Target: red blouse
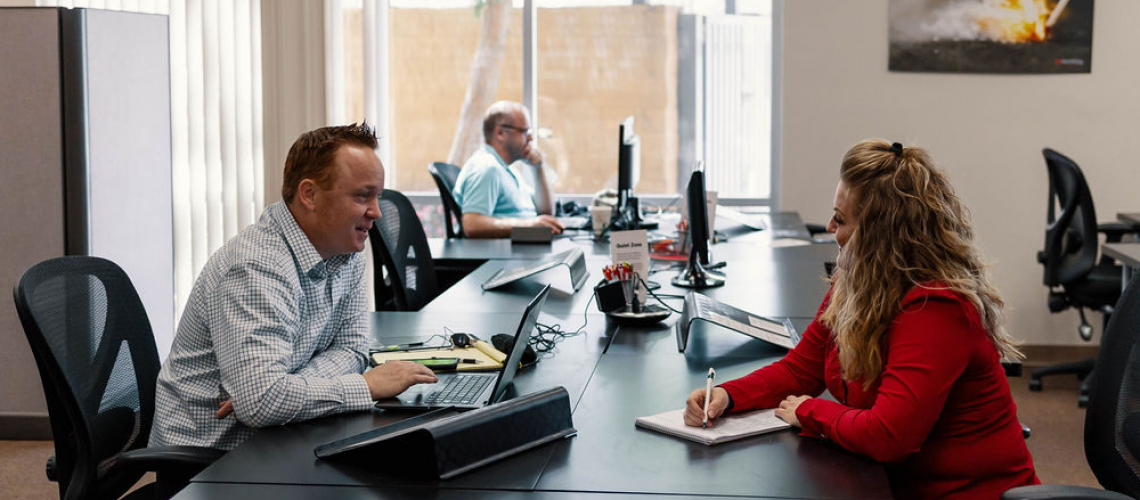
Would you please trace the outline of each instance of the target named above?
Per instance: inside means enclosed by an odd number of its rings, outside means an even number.
[[[997,350],[981,323],[975,307],[955,292],[915,287],[904,297],[901,309],[885,338],[883,374],[865,391],[861,381],[846,381],[841,378],[837,346],[829,329],[816,318],[803,335],[802,341],[781,360],[723,385],[733,400],[733,411],[775,407],[788,396],[810,395],[796,410],[803,436],[829,439],[843,447],[887,464],[887,474],[896,499],[996,499],[1009,488],[1039,483],[1016,416],[1016,410]],[[826,388],[839,402],[817,398]]]

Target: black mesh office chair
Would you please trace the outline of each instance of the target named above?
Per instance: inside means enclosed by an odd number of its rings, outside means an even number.
[[[439,292],[436,274],[425,232],[411,202],[401,193],[391,190],[384,190],[377,200],[383,216],[373,224],[370,234],[374,256],[379,255],[379,260],[374,267],[374,275],[377,286],[377,310],[392,309],[403,311],[417,311],[437,296]],[[381,292],[385,283],[390,293],[393,304],[389,305]],[[382,269],[387,275],[381,275]]]
[[[1002,495],[1003,500],[1072,499],[1117,499],[1140,498],[1140,275],[1132,279],[1119,302],[1101,340],[1101,348],[1096,362],[1096,375],[1090,386],[1090,396],[1086,414],[1084,434],[1085,455],[1091,469],[1106,491],[1081,487],[1058,485],[1041,485],[1015,488]]]
[[[46,396],[56,455],[47,461],[48,478],[58,482],[62,499],[119,498],[148,471],[158,472],[158,481],[132,493],[130,498],[164,498],[173,494],[191,477],[223,454],[221,450],[193,447],[147,448],[155,407],[156,378],[161,364],[146,312],[128,276],[114,263],[101,258],[76,256],[51,259],[28,269],[14,289],[15,305],[35,359]]]
[[[1124,234],[1136,231],[1123,224],[1097,224],[1092,197],[1082,172],[1074,161],[1050,149],[1043,149],[1050,185],[1045,248],[1036,258],[1044,267],[1044,283],[1050,290],[1048,302],[1049,310],[1055,314],[1074,306],[1078,310],[1081,320],[1078,333],[1086,341],[1092,338],[1092,329],[1085,316],[1084,309],[1089,308],[1102,312],[1106,326],[1113,311],[1112,306],[1119,299],[1121,286],[1121,268],[1106,257],[1096,260],[1099,249],[1098,233],[1105,233],[1108,242],[1119,242]],[[1084,380],[1078,402],[1083,408],[1087,403],[1088,378],[1094,366],[1094,359],[1039,368],[1032,372],[1029,384],[1030,390],[1042,390],[1042,376],[1055,374],[1074,373]],[[1060,213],[1056,213],[1056,206],[1060,206]]]
[[[460,169],[457,165],[439,162],[435,162],[427,167],[439,191],[443,207],[446,232],[448,238],[463,238],[462,219],[462,211],[454,197],[453,192]]]

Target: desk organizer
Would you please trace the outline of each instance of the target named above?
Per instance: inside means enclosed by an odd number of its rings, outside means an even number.
[[[568,393],[562,386],[530,394],[468,412],[440,417],[440,410],[316,447],[313,451],[318,458],[350,462],[372,469],[414,477],[448,479],[482,466],[538,446],[575,435],[577,431],[573,428]]]

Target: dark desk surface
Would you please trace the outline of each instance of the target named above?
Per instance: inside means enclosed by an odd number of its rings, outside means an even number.
[[[835,258],[836,248],[832,243],[773,249],[755,244],[733,243],[715,246],[711,260],[728,262],[723,271],[727,278],[724,286],[699,291],[703,294],[758,315],[813,318],[828,288],[823,261]],[[573,293],[568,269],[560,266],[524,280],[491,290],[483,290],[480,285],[500,270],[524,265],[526,260],[489,260],[427,305],[422,311],[428,313],[521,311],[546,283],[553,286],[544,311],[564,323],[581,324],[583,314],[600,314],[595,304],[591,302],[592,288],[601,278],[601,268],[610,262],[608,255],[604,257],[591,256],[586,259],[590,276],[579,293]],[[648,279],[661,285],[656,294],[684,296],[690,289],[675,287],[670,282],[680,271],[680,263],[653,261],[653,274]],[[679,309],[682,301],[674,298],[665,298],[672,307]]]
[[[1140,267],[1140,244],[1136,243],[1113,243],[1102,245],[1102,252],[1106,255],[1111,257],[1119,261],[1125,266],[1134,269]]]
[[[694,356],[664,355],[647,356],[609,353],[600,360],[588,390],[574,411],[574,424],[580,433],[576,439],[561,441],[536,486],[541,490],[573,490],[588,485],[591,490],[600,491],[666,494],[760,495],[787,498],[891,498],[881,463],[847,453],[827,441],[799,437],[793,429],[711,447],[634,427],[634,419],[682,407],[692,389],[703,386],[708,367],[713,364],[724,380],[741,377],[762,364],[779,359],[784,350],[772,349],[765,358],[718,358],[711,360]]]
[[[508,458],[447,481],[412,481],[361,465],[316,460],[312,453],[314,446],[403,419],[406,413],[378,412],[349,414],[262,430],[200,474],[178,498],[269,496],[285,498],[335,495],[350,498],[508,498],[524,494],[529,498],[643,498],[647,495],[723,495],[754,498],[891,498],[883,466],[821,440],[803,438],[787,431],[709,447],[634,428],[634,418],[682,406],[686,395],[701,384],[710,364],[725,381],[780,358],[784,350],[707,323],[695,322],[686,353],[677,353],[674,334],[675,314],[663,323],[647,327],[618,326],[591,306],[584,334],[563,340],[555,353],[516,377],[516,395],[562,385],[569,391],[577,437]],[[553,290],[540,322],[560,322],[566,331],[580,326],[595,276],[584,290],[571,295],[565,271],[553,270],[496,291],[484,292],[478,286],[495,268],[511,261],[489,261],[418,313],[381,312],[373,314],[373,343],[423,341],[447,328],[487,336],[516,330],[524,306],[545,281],[565,282],[562,290]],[[793,316],[796,327],[805,328],[826,291],[821,260],[834,257],[833,244],[780,249],[737,243],[717,247],[735,257],[728,259],[729,286],[704,292],[756,313]],[[672,270],[655,274],[654,280],[667,284]],[[592,270],[606,259],[596,256],[587,259]],[[680,292],[665,284],[661,293]]]
[[[599,500],[649,500],[653,496],[617,493],[532,491],[435,489],[392,485],[350,488],[328,486],[213,483],[192,483],[177,495],[178,500],[208,500],[231,499],[254,500],[300,500],[323,499],[354,500],[383,500],[412,498],[426,500],[535,500],[572,500],[576,499]],[[670,495],[669,500],[729,500],[742,498],[738,497]],[[752,496],[746,498],[766,498]]]
[[[280,484],[347,485],[375,485],[408,484],[404,479],[356,465],[317,460],[312,450],[320,444],[356,434],[403,419],[415,413],[387,411],[374,411],[334,416],[287,426],[263,429],[194,479],[209,482],[250,482]],[[564,386],[570,395],[572,407],[577,404],[613,331],[605,321],[596,321],[577,336],[562,340],[554,354],[545,357],[534,367],[518,373],[515,379],[513,395],[530,393],[557,386]],[[442,327],[459,328],[489,339],[491,332],[516,332],[522,312],[500,314],[456,313],[445,316],[411,313],[381,312],[373,314],[373,341],[386,343],[424,339],[442,331]],[[528,490],[533,488],[553,448],[545,446],[479,469],[478,473],[467,474],[445,482],[414,482],[419,486],[455,488],[491,488]]]

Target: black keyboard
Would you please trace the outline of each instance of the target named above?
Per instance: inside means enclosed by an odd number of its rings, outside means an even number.
[[[458,375],[449,380],[445,385],[425,399],[426,403],[438,405],[459,404],[474,404],[476,399],[494,379],[494,377],[472,375]]]

